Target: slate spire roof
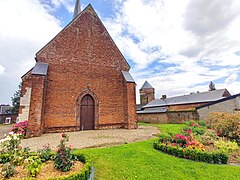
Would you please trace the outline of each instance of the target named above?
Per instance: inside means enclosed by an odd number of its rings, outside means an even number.
[[[153,90],[153,87],[147,82],[149,81],[145,81],[145,82],[141,88],[142,89],[148,89],[152,88]]]
[[[80,0],[76,0],[75,7],[73,15],[73,20],[81,11],[81,7]]]

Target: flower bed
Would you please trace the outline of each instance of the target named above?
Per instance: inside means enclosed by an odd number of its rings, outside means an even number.
[[[72,145],[67,146],[66,143],[68,141],[68,137],[66,134],[62,134],[62,138],[59,145],[58,145],[56,153],[53,153],[49,147],[49,145],[42,147],[44,148],[35,152],[30,152],[29,148],[22,148],[20,145],[22,134],[15,134],[11,131],[8,136],[4,139],[0,141],[0,168],[1,172],[0,179],[13,177],[11,178],[16,179],[36,179],[34,178],[41,179],[87,179],[90,175],[92,166],[89,158],[82,154],[71,154]]]
[[[227,164],[228,160],[228,156],[226,154],[222,153],[212,152],[208,152],[202,151],[198,149],[186,149],[176,146],[169,146],[165,144],[161,143],[154,143],[154,148],[168,154],[183,158],[192,160],[196,161],[200,161],[209,163],[222,164]]]
[[[163,152],[169,154],[179,157],[193,160],[197,161],[201,161],[211,163],[224,164],[228,163],[228,159],[230,159],[230,163],[232,161],[240,163],[240,157],[238,156],[240,149],[237,143],[229,141],[228,139],[219,137],[217,132],[212,129],[207,129],[206,125],[203,121],[196,122],[198,121],[190,121],[186,123],[186,127],[183,128],[181,134],[177,134],[173,136],[165,135],[161,135],[158,141],[153,144],[154,148]]]

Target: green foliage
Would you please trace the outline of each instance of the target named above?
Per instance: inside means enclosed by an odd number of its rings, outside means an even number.
[[[4,154],[6,153],[11,154],[18,150],[19,149],[21,141],[21,137],[23,137],[19,134],[15,134],[12,132],[10,132],[4,139],[0,140],[0,154]]]
[[[219,136],[228,138],[229,140],[234,141],[236,141],[240,146],[240,114],[231,113],[215,112],[216,113],[211,113],[208,118],[208,124],[212,129],[216,130]]]
[[[164,144],[160,143],[154,143],[154,148],[163,152],[169,154],[179,157],[189,159],[196,161],[200,161],[209,163],[222,164],[227,164],[228,158],[228,156],[227,155],[223,153],[211,152],[207,152],[195,149],[194,150],[192,149],[184,148],[173,146],[168,146]]]
[[[52,155],[52,150],[51,152],[50,144],[46,144],[48,145],[44,145],[43,147],[44,148],[37,151],[40,157],[42,162],[45,162],[51,159]]]
[[[70,148],[66,146],[66,142],[69,140],[67,135],[66,134],[62,134],[62,138],[58,147],[57,153],[54,159],[54,167],[59,170],[63,172],[69,171],[73,165],[73,156],[71,154],[71,150]]]
[[[205,133],[206,131],[206,126],[204,125],[206,125],[203,121],[199,121],[189,120],[191,121],[186,121],[185,123],[187,126],[183,128],[183,132],[184,131],[186,132],[190,130],[191,132],[195,134],[199,134],[201,135]]]
[[[238,150],[239,150],[238,144],[236,142],[226,141],[222,140],[224,139],[220,139],[214,142],[214,144],[215,148],[219,150],[221,152],[229,154],[233,153]]]
[[[4,164],[3,165],[2,170],[2,174],[4,178],[8,178],[12,176],[13,176],[14,172],[14,165],[8,162]]]
[[[32,177],[36,177],[38,173],[39,173],[41,169],[42,163],[41,159],[37,156],[31,156],[25,160],[25,164],[26,168],[27,171],[29,176]]]
[[[216,131],[212,129],[207,129],[205,133],[202,135],[197,135],[195,136],[196,138],[197,139],[205,145],[210,145],[215,143],[213,142],[219,139],[219,136],[217,136]]]
[[[18,114],[20,103],[21,88],[21,84],[18,85],[19,89],[16,91],[15,92],[12,98],[11,97],[12,101],[12,106],[11,113],[14,114]]]
[[[74,155],[75,159],[80,161],[84,163],[84,167],[78,172],[70,175],[66,177],[58,178],[54,179],[56,178],[49,179],[52,180],[85,180],[89,178],[91,171],[92,163],[89,157],[81,153],[77,152],[75,152],[74,154],[73,152],[73,157]]]

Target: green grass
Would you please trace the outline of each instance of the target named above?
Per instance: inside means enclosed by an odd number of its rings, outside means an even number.
[[[158,124],[142,123],[138,123],[138,125],[150,126],[154,126],[159,128],[162,134],[163,133],[170,133],[174,134],[181,133],[182,129],[182,128],[186,126],[185,124]]]
[[[240,167],[225,165],[216,165],[204,163],[196,162],[178,158],[168,155],[156,150],[152,147],[153,139],[147,141],[141,142],[106,148],[100,148],[80,150],[75,150],[87,154],[93,159],[93,164],[95,168],[95,177],[100,180],[107,179],[147,179],[151,180],[160,179],[232,179],[240,179]]]

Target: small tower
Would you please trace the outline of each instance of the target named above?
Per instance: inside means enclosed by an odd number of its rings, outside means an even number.
[[[73,16],[73,20],[81,11],[81,9],[80,0],[76,0],[74,11]]]
[[[144,105],[152,101],[153,100],[155,100],[155,90],[146,80],[145,82],[139,91],[140,95],[140,104],[143,105]]]

